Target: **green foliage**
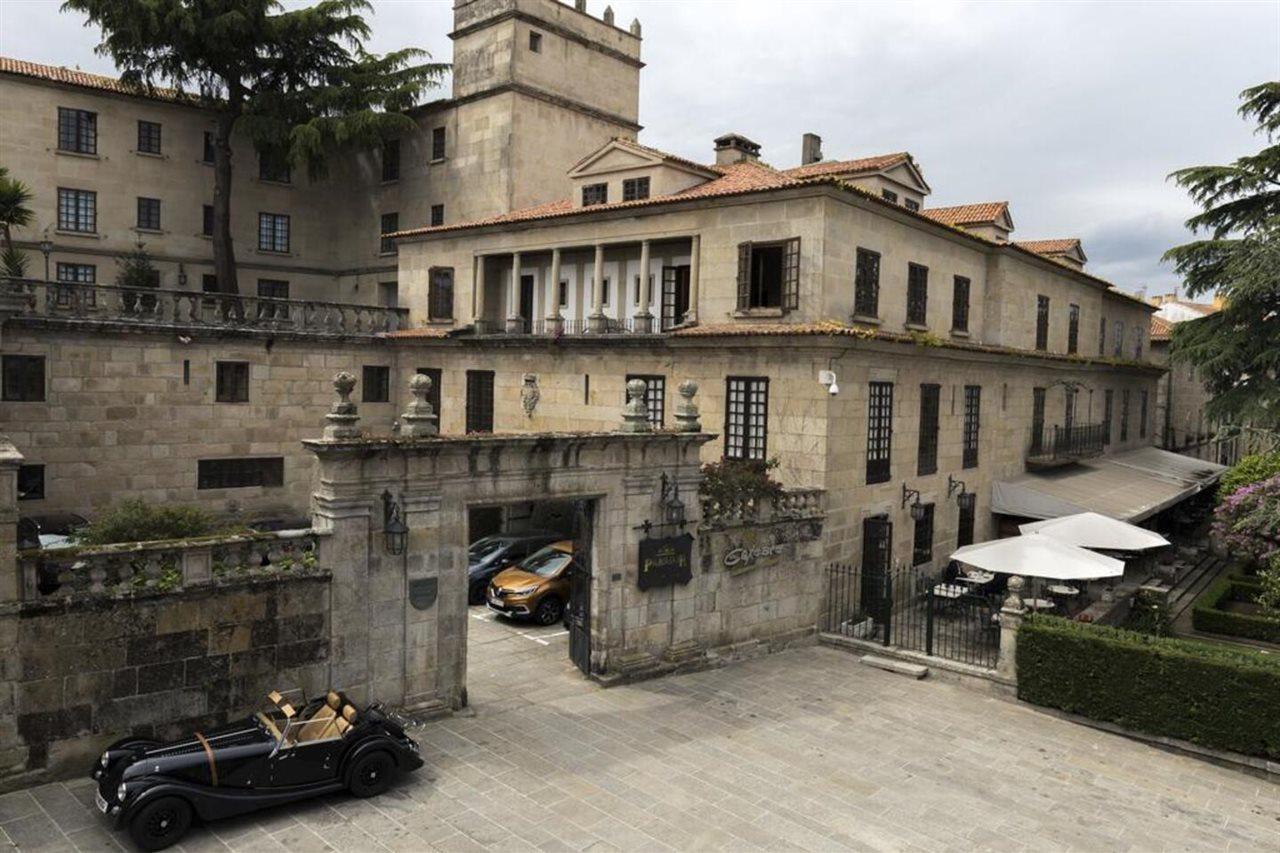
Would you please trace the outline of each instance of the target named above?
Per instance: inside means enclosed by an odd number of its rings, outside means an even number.
[[[1263,569],[1258,573],[1257,578],[1259,585],[1256,601],[1263,609],[1264,615],[1272,619],[1280,620],[1280,555],[1275,555]]]
[[[1026,702],[1058,709],[1141,732],[1189,741],[1208,747],[1275,759],[1280,758],[1280,659],[1256,651],[1231,649],[1200,642],[1148,636],[1128,631],[1068,621],[1057,617],[1032,615],[1024,619],[1017,642],[1018,697]]]
[[[1164,258],[1173,262],[1191,296],[1216,292],[1225,299],[1225,306],[1213,315],[1175,325],[1172,340],[1173,357],[1196,365],[1212,396],[1205,412],[1212,420],[1280,427],[1280,223],[1280,89],[1280,82],[1268,82],[1243,91],[1240,115],[1258,121],[1258,130],[1269,142],[1257,155],[1241,157],[1230,165],[1188,167],[1170,175],[1203,210],[1185,223],[1194,232],[1205,232],[1205,237],[1167,251]]]
[[[1243,457],[1233,466],[1223,474],[1219,481],[1218,490],[1219,497],[1225,499],[1241,487],[1265,480],[1280,473],[1280,450],[1270,453],[1249,455]]]
[[[1128,630],[1152,636],[1168,636],[1172,633],[1170,613],[1167,600],[1164,595],[1150,590],[1139,589],[1135,593],[1130,611],[1123,627]]]
[[[1233,612],[1222,608],[1230,602],[1256,602],[1262,590],[1261,584],[1244,578],[1228,577],[1219,580],[1203,593],[1193,605],[1192,618],[1193,627],[1199,631],[1280,643],[1280,614],[1270,616]]]
[[[0,234],[3,238],[3,248],[0,257],[0,274],[21,278],[27,275],[27,257],[13,246],[11,229],[29,226],[35,217],[29,205],[34,197],[28,186],[16,179],[9,177],[7,168],[0,167]]]
[[[28,266],[28,257],[20,250],[11,246],[5,246],[0,253],[0,275],[8,276],[16,278],[27,278]]]
[[[780,461],[776,458],[768,460],[742,460],[725,458],[719,461],[705,464],[702,468],[703,480],[699,490],[700,496],[721,506],[750,500],[758,501],[779,495],[783,490],[782,485],[771,477],[770,472],[778,467]]]
[[[225,526],[217,521],[212,514],[198,507],[179,505],[153,506],[140,499],[129,499],[115,505],[98,519],[76,534],[77,545],[99,545],[208,536],[224,531]]]
[[[115,284],[120,287],[141,288],[156,288],[159,284],[159,272],[154,266],[142,243],[138,243],[133,251],[117,260],[118,269]]]

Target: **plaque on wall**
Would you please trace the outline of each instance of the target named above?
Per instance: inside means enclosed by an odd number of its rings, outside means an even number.
[[[687,532],[676,536],[642,539],[639,544],[639,563],[637,581],[638,588],[643,590],[677,584],[686,584],[692,579],[692,567],[691,563],[693,536]]]
[[[438,579],[434,577],[409,580],[409,601],[416,610],[426,610],[433,606],[437,597]]]

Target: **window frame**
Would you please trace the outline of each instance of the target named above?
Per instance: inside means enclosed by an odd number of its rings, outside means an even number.
[[[55,265],[55,281],[60,284],[87,285],[96,285],[96,264],[57,261]],[[71,307],[74,303],[74,288],[57,288],[55,299],[55,306],[62,308]],[[87,307],[94,307],[96,303],[96,293],[92,290],[81,291],[84,297],[83,304]],[[87,269],[89,275],[83,275]]]
[[[725,377],[725,424],[723,454],[724,458],[738,460],[767,460],[768,435],[769,377],[735,375]]]
[[[494,432],[495,414],[495,396],[496,374],[491,370],[466,370],[465,422],[465,433],[470,434],[485,434]]]
[[[426,401],[431,405],[435,414],[439,417],[441,404],[441,390],[443,374],[442,368],[426,367],[417,367],[414,373],[428,376],[432,381],[431,387],[427,395]]]
[[[1047,351],[1048,346],[1050,315],[1050,297],[1043,294],[1037,294],[1035,346],[1036,351]]]
[[[57,106],[57,150],[66,153],[94,156],[98,154],[97,112],[78,108]]]
[[[542,53],[543,33],[532,29],[529,31],[528,46],[529,51],[535,53]]]
[[[971,281],[967,276],[953,275],[952,332],[969,332]]]
[[[226,457],[202,459],[197,459],[197,490],[205,490],[235,488],[279,488],[284,486],[284,456],[263,456],[259,457]]]
[[[401,139],[384,140],[381,151],[380,164],[382,183],[388,183],[400,180],[401,154]]]
[[[650,426],[656,430],[664,429],[665,411],[665,386],[666,376],[659,374],[626,374],[624,382],[624,404],[628,401],[626,391],[626,385],[635,378],[646,382],[645,402]]]
[[[384,255],[391,255],[398,254],[398,249],[395,238],[391,238],[385,235],[399,230],[399,215],[398,211],[383,213],[380,217],[379,244],[379,254]]]
[[[1073,303],[1068,303],[1069,313],[1067,343],[1067,354],[1077,354],[1079,349],[1080,309],[1080,305]]]
[[[1120,426],[1120,433],[1119,438],[1120,442],[1124,442],[1128,440],[1129,434],[1129,419],[1131,399],[1131,390],[1127,388],[1122,390],[1121,397]]]
[[[162,123],[143,119],[137,119],[137,136],[136,153],[148,155],[163,155],[162,140]]]
[[[213,235],[216,216],[215,209],[212,204],[202,204],[202,231],[200,236],[212,237]]]
[[[428,321],[450,320],[454,319],[454,267],[431,267],[428,271]]]
[[[1104,389],[1103,437],[1103,446],[1110,445],[1113,421],[1114,417],[1114,389]]]
[[[928,279],[929,267],[913,262],[908,262],[907,291],[906,325],[912,326],[927,327],[928,312]]]
[[[747,241],[739,244],[737,287],[737,311],[765,310],[780,310],[784,313],[798,309],[801,265],[800,240],[798,236],[780,240],[760,241]],[[764,281],[757,281],[756,253],[758,249],[781,250],[781,256],[779,268],[778,305],[755,304],[757,296],[765,295]],[[759,277],[763,280],[763,269]]]
[[[622,185],[622,201],[635,201],[648,199],[650,196],[650,186],[651,184],[649,176],[641,176],[637,177],[624,179]]]
[[[1138,438],[1147,438],[1149,424],[1149,393],[1147,389],[1139,389],[1139,421]]]
[[[138,196],[136,200],[136,230],[143,231],[158,232],[162,231],[162,220],[161,216],[162,206],[161,199],[155,198]]]
[[[66,232],[90,234],[97,233],[97,213],[96,209],[97,191],[85,190],[59,186],[57,190],[57,230]],[[80,227],[82,222],[87,222],[87,227]]]
[[[940,426],[940,397],[941,385],[937,383],[923,383],[919,386],[920,393],[917,464],[917,476],[931,475],[938,471],[938,450]]]
[[[214,131],[203,131],[201,162],[205,164],[211,165],[215,163],[216,155],[216,143]]]
[[[48,381],[47,358],[42,355],[14,354],[2,354],[0,358],[0,402],[47,402],[47,387]],[[38,376],[27,375],[25,371],[38,369]]]
[[[390,387],[391,365],[370,365],[366,364],[361,367],[361,402],[372,404],[391,402]]]
[[[884,200],[894,204],[897,204],[899,200],[899,196],[897,192],[887,188],[881,188],[881,198]]]
[[[250,403],[250,390],[251,370],[249,361],[237,360],[216,360],[215,365],[215,403]]]
[[[291,215],[259,211],[258,236],[257,246],[259,251],[280,254],[289,254],[291,243]],[[270,245],[264,245],[264,236],[269,240]],[[283,234],[283,248],[279,247],[281,243],[280,238]]]
[[[581,206],[585,207],[603,205],[608,203],[608,182],[596,182],[598,183],[586,184],[581,189]]]
[[[856,317],[879,319],[879,302],[881,259],[881,253],[858,246],[855,257],[854,296],[854,305],[853,312]]]
[[[964,404],[962,438],[962,469],[970,469],[978,467],[980,462],[981,389],[980,385],[965,385],[964,390]]]
[[[278,155],[258,152],[258,163],[259,167],[258,178],[260,182],[275,184],[288,185],[292,184],[292,171],[291,166],[286,159]]]
[[[47,496],[47,488],[46,467],[45,463],[28,463],[18,465],[15,497],[17,501],[28,501],[45,500]],[[32,489],[31,482],[33,478],[38,480],[38,486]],[[23,490],[24,480],[27,484],[27,490]]]
[[[923,518],[914,521],[912,556],[912,566],[919,566],[933,561],[933,539],[935,531],[935,517],[936,505],[932,503],[921,503]]]
[[[866,485],[888,482],[892,476],[892,450],[894,382],[872,381],[868,385],[868,407],[866,453]]]
[[[433,128],[431,136],[431,162],[440,162],[447,158],[447,134],[446,127],[442,125]]]
[[[445,205],[442,203],[431,205],[430,212],[430,227],[436,227],[445,225]]]

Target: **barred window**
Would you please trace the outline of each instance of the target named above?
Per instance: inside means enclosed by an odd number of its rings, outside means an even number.
[[[1111,441],[1111,434],[1114,411],[1114,391],[1110,389],[1106,389],[1104,395],[1104,409],[1102,426],[1103,428],[1103,445],[1109,445]]]
[[[1047,351],[1048,341],[1050,300],[1048,296],[1040,295],[1037,298],[1037,307],[1035,341],[1035,350]]]
[[[662,429],[664,424],[665,404],[665,376],[661,375],[635,374],[627,374],[624,380],[628,383],[634,379],[639,379],[647,383],[644,398],[650,425],[655,429]],[[624,403],[627,402],[624,387]]]
[[[202,235],[207,236],[212,236],[214,229],[214,207],[211,205],[202,205]]]
[[[1139,428],[1139,437],[1146,438],[1148,430],[1148,407],[1149,399],[1147,390],[1140,390],[1140,397]]]
[[[86,154],[97,154],[97,114],[86,110],[58,107],[58,150]]]
[[[466,372],[466,423],[465,428],[467,433],[488,433],[494,430],[494,371],[470,370]]]
[[[893,383],[885,382],[870,382],[869,389],[867,455],[867,467],[866,480],[867,484],[887,482],[891,475],[891,449],[892,427]]]
[[[241,488],[246,487],[279,487],[283,485],[284,457],[253,457],[246,458],[206,459],[198,460],[197,489]]]
[[[907,312],[907,323],[922,326],[927,324],[928,267],[910,262],[908,269]]]
[[[1122,320],[1115,320],[1113,326],[1114,333],[1113,348],[1113,355],[1118,358],[1123,356],[1124,324]]]
[[[400,140],[388,140],[383,143],[381,161],[381,180],[385,182],[398,180],[400,176],[400,161],[401,145]]]
[[[918,458],[917,475],[925,475],[936,473],[938,444],[940,387],[938,384],[921,384],[920,389],[920,413],[918,447]]]
[[[58,262],[56,266],[56,277],[59,282],[74,284],[96,284],[96,266],[92,264],[85,264]],[[68,307],[73,304],[75,294],[73,288],[58,288],[55,302],[58,307]],[[82,291],[83,304],[90,307],[96,305],[96,295],[92,290]]]
[[[1129,425],[1130,401],[1130,390],[1125,388],[1122,392],[1120,419],[1120,442],[1128,441]]]
[[[1100,356],[1105,355],[1106,351],[1107,329],[1107,322],[1105,316],[1099,320],[1099,340],[1098,353]]]
[[[157,231],[161,230],[161,200],[153,198],[137,197],[137,229],[144,230]]]
[[[1069,304],[1069,318],[1067,348],[1068,355],[1078,353],[1079,345],[1080,306],[1076,304]]]
[[[362,403],[385,403],[390,401],[390,366],[372,365],[364,365],[362,369]]]
[[[1141,325],[1135,324],[1132,330],[1133,334],[1133,338],[1134,360],[1141,360],[1143,352],[1143,330]]]
[[[1045,425],[1046,391],[1045,387],[1034,387],[1033,392],[1033,402],[1031,428],[1033,446],[1038,449],[1042,447]]]
[[[2,372],[3,401],[20,402],[44,402],[46,398],[45,385],[45,358],[41,356],[17,355],[4,355],[0,361]]]
[[[880,253],[858,247],[856,255],[854,307],[854,315],[869,317],[878,317],[878,304],[880,269]]]
[[[886,189],[882,189],[882,197],[887,201],[894,203],[898,202],[898,194],[892,190]]]
[[[962,467],[967,469],[977,467],[979,460],[980,400],[981,386],[966,385],[964,391],[963,452]]]
[[[623,182],[623,200],[628,201],[648,199],[650,195],[650,177],[637,177],[639,178],[625,179]]]
[[[430,210],[430,225],[433,227],[445,225],[445,208],[443,204],[433,204]]]
[[[96,192],[92,191],[63,188],[58,188],[58,230],[91,233],[96,231]]]
[[[1068,387],[1064,389],[1064,416],[1063,425],[1066,430],[1073,429],[1076,405],[1076,389]]]
[[[431,379],[431,387],[427,395],[427,402],[433,407],[433,411],[439,416],[441,409],[441,395],[442,369],[438,368],[424,367],[419,367],[416,371],[417,374],[421,374],[427,376]]]
[[[17,477],[17,500],[21,501],[28,500],[41,500],[45,498],[45,466],[41,464],[28,464],[19,466]]]
[[[586,185],[582,188],[582,206],[590,206],[603,204],[607,203],[608,197],[608,187],[607,183],[598,183],[594,184]]]
[[[137,125],[137,149],[138,153],[157,154],[162,154],[162,129],[160,123],[142,120],[138,120]]]
[[[288,215],[260,212],[259,219],[258,246],[259,250],[286,253],[290,251],[290,219]]]
[[[768,383],[767,377],[730,377],[726,377],[725,458],[744,459],[762,460],[766,458],[767,440]]]
[[[915,521],[913,543],[913,565],[919,565],[931,562],[933,558],[932,551],[934,528],[934,516],[935,504],[922,504],[923,516],[919,520]]]
[[[398,212],[382,214],[380,221],[380,254],[393,254],[397,252],[397,247],[395,239],[386,235],[399,230],[399,223]]]
[[[970,289],[971,283],[969,278],[956,275],[954,279],[953,290],[953,311],[952,330],[968,332],[969,323],[970,297]]]
[[[429,270],[428,318],[432,320],[453,319],[454,301],[454,268],[442,267],[434,267]]]
[[[216,366],[216,391],[215,398],[216,402],[231,403],[249,402],[249,387],[250,367],[248,362],[238,361],[217,361]]]
[[[435,161],[442,160],[446,157],[446,127],[435,127],[432,132],[431,160]]]

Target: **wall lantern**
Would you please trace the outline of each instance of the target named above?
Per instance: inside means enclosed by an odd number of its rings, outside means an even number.
[[[393,555],[400,555],[405,552],[407,545],[408,529],[403,519],[402,510],[388,489],[384,491],[381,496],[384,508],[384,542],[387,553]]]
[[[914,499],[910,506],[910,516],[915,521],[921,521],[926,517],[927,511],[924,505],[921,504],[919,491],[909,488],[904,481],[903,485],[902,504],[903,508],[908,505],[908,501]]]
[[[50,256],[53,249],[53,243],[46,235],[38,244],[39,249],[43,255],[44,259],[44,279],[47,283],[49,279]]]
[[[663,520],[665,524],[684,527],[686,523],[686,506],[680,497],[678,482],[673,478],[669,478],[664,471],[661,477]]]
[[[974,508],[976,501],[976,495],[967,491],[966,484],[962,481],[955,478],[950,474],[948,477],[948,497],[958,490],[957,501],[958,506],[963,510],[968,511]]]

